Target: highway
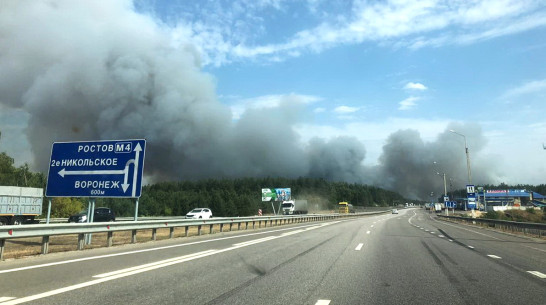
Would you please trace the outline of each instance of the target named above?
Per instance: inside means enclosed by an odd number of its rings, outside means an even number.
[[[546,242],[525,237],[518,237],[483,229],[441,221],[424,209],[401,209],[399,214],[387,214],[343,220],[296,224],[255,230],[227,232],[203,236],[55,254],[25,259],[0,262],[0,305],[28,303],[35,304],[328,304],[544,304],[546,299]]]

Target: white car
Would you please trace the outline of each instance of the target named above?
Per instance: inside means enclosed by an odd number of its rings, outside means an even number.
[[[392,214],[398,214],[398,210],[397,209],[393,209],[392,212]]]
[[[195,208],[186,214],[185,218],[188,219],[208,219],[212,218],[212,213],[210,209],[206,208]]]

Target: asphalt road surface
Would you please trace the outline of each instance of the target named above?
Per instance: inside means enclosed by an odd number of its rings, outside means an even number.
[[[423,209],[402,209],[399,214],[386,214],[339,221],[329,221],[281,226],[264,229],[222,233],[204,236],[66,253],[61,253],[26,259],[0,262],[0,305],[25,303],[40,304],[333,304],[546,304],[546,242],[535,239],[518,237],[483,229],[440,221]]]

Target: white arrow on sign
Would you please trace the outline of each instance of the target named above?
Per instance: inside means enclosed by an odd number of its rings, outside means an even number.
[[[124,171],[124,183],[122,185],[123,192],[125,193],[129,186],[128,181],[128,174],[129,166],[130,164],[135,162],[133,158],[126,163],[126,165]]]
[[[133,151],[135,152],[135,159],[130,159],[126,164],[125,168],[122,170],[82,170],[68,171],[64,168],[57,173],[62,177],[69,175],[119,175],[124,174],[124,182],[122,185],[123,192],[125,193],[130,185],[128,182],[128,178],[129,166],[132,162],[134,165],[132,194],[133,198],[136,194],[136,185],[137,175],[138,169],[139,155],[142,150],[139,142]]]
[[[62,170],[58,172],[59,175],[64,178],[65,175],[111,175],[124,174],[126,170],[87,170],[67,171],[64,167]]]
[[[136,185],[138,168],[139,160],[139,155],[142,150],[140,143],[137,143],[137,145],[134,150],[135,152],[134,167],[132,189],[132,197],[135,197],[136,193]]]

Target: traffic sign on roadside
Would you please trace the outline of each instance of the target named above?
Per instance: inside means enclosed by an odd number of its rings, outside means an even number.
[[[46,190],[46,197],[105,197],[138,198],[141,194],[142,178],[146,141],[139,138],[139,140],[124,140],[81,142],[57,142],[53,143]]]
[[[466,185],[467,193],[469,198],[475,198],[475,185]]]
[[[456,206],[457,202],[455,201],[448,201],[445,204],[447,209],[448,208],[456,208]]]
[[[467,204],[468,208],[473,209],[477,208],[476,207],[476,200],[475,185],[466,185],[467,191],[467,196],[468,202]]]

